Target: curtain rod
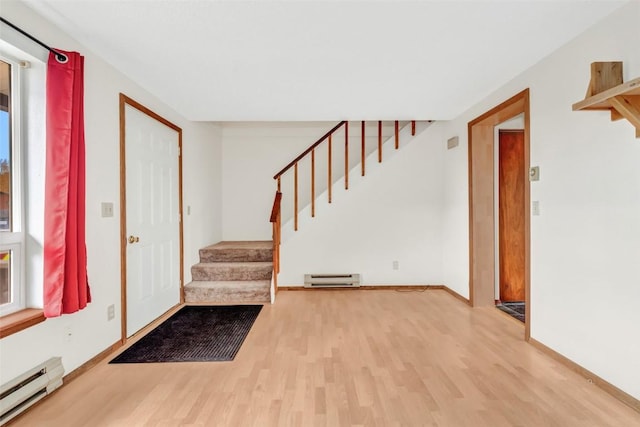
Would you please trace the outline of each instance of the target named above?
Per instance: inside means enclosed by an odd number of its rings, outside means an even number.
[[[5,19],[0,16],[0,21],[5,24],[6,24],[12,28],[49,51],[55,54],[56,58],[59,62],[64,63],[68,60],[67,56],[50,47],[34,37]]]

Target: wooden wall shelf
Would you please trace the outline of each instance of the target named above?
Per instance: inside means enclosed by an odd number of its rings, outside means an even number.
[[[640,139],[640,78],[635,79],[618,85],[588,97],[582,101],[573,104],[573,111],[586,110],[609,110],[611,113],[611,120],[626,119],[636,128],[636,137]],[[594,77],[592,72],[592,82]]]

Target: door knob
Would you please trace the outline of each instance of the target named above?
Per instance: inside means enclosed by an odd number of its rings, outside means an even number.
[[[129,243],[133,244],[134,243],[139,242],[139,237],[138,237],[131,235],[128,239]]]

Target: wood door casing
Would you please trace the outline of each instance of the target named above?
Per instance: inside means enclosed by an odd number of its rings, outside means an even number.
[[[488,146],[493,147],[495,138],[494,127],[521,114],[524,116],[524,163],[527,170],[530,164],[530,114],[529,89],[527,88],[477,117],[468,123],[468,148],[469,222],[469,299],[473,307],[494,306],[496,293],[495,286],[497,239],[495,228],[497,210],[493,201],[496,190],[494,185],[495,177],[493,150],[490,158],[484,154]],[[530,338],[531,289],[530,276],[530,209],[526,208],[524,217],[525,231],[525,264],[524,268],[525,290],[525,314],[524,337],[527,342]],[[530,186],[527,180],[524,187],[525,206],[530,206]],[[486,200],[491,201],[490,210],[486,203]]]
[[[499,256],[500,300],[509,302],[525,300],[524,272],[525,268],[525,226],[524,222],[525,214],[524,188],[525,184],[524,147],[524,130],[499,130],[499,177],[498,181],[499,201]]]

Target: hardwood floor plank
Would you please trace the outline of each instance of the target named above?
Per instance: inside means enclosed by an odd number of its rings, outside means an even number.
[[[332,290],[321,292],[280,292],[276,305],[265,305],[234,361],[204,363],[108,364],[109,357],[15,421],[12,426],[239,426],[243,425],[274,426],[424,425],[431,426],[522,426],[593,427],[640,425],[640,415],[556,360],[523,341],[524,328],[492,308],[472,308],[441,289],[418,292]]]

